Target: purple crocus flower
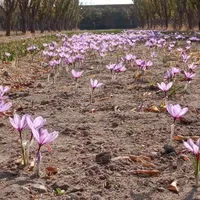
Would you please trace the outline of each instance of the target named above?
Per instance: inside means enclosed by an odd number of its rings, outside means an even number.
[[[17,114],[15,114],[13,118],[10,117],[9,119],[12,126],[19,132],[20,138],[21,150],[22,156],[22,160],[24,165],[27,165],[28,163],[26,158],[24,145],[23,143],[22,132],[25,128],[27,126],[27,122],[26,119],[27,115],[23,115],[22,118]]]
[[[3,96],[10,91],[10,87],[6,86],[4,88],[1,84],[0,89],[0,100],[4,100],[8,98],[7,96]]]
[[[174,75],[179,74],[180,73],[180,69],[175,67],[171,67],[173,68],[171,70]]]
[[[97,81],[99,80],[96,80],[90,79],[90,84],[93,90],[96,88],[98,88],[102,86],[104,84]]]
[[[27,50],[32,52],[40,49],[36,46],[35,45],[31,45],[31,46],[27,48]]]
[[[8,58],[9,57],[12,55],[8,52],[5,52],[5,54]]]
[[[4,101],[0,101],[0,113],[5,112],[11,108],[12,104],[13,103],[5,103]]]
[[[36,154],[35,165],[35,172],[36,176],[39,176],[40,174],[40,169],[41,157],[42,159],[40,150],[42,146],[50,143],[54,141],[58,136],[58,132],[54,131],[55,132],[50,133],[45,129],[40,128],[40,129],[37,130],[37,129],[32,128],[32,132],[33,136],[36,140],[38,144],[38,149]]]
[[[168,81],[169,81],[173,80],[175,75],[173,71],[172,70],[172,69],[168,70],[164,75],[164,79]]]
[[[123,66],[122,62],[116,65],[115,66],[113,70],[118,73],[126,71],[126,67],[124,66]]]
[[[188,139],[186,143],[185,140],[183,143],[186,148],[195,155],[200,155],[199,149],[200,147],[200,139],[197,140],[196,144],[194,143],[192,139]]]
[[[43,127],[46,123],[46,119],[42,118],[44,117],[39,116],[34,119],[29,115],[27,115],[26,118],[27,123],[30,129],[32,130],[32,128],[37,129],[39,129]]]
[[[72,70],[72,74],[75,79],[77,79],[82,76],[82,75],[84,71],[82,71],[78,72],[73,69]]]
[[[185,76],[187,81],[189,82],[194,78],[195,74],[193,73],[188,72],[184,71]]]
[[[166,107],[168,112],[174,119],[174,121],[178,119],[184,118],[182,117],[187,113],[188,109],[187,107],[183,108],[180,108],[182,107],[178,104],[175,105],[171,104],[167,104]]]
[[[186,143],[185,140],[183,143],[186,148],[191,152],[194,154],[194,160],[195,160],[194,164],[194,168],[195,182],[195,186],[198,187],[199,183],[199,178],[200,164],[199,160],[200,162],[200,139],[197,140],[195,145],[194,141],[192,139],[188,139]]]
[[[183,53],[182,56],[183,62],[185,62],[185,63],[189,60],[190,56],[186,55],[188,54]]]
[[[13,118],[9,117],[10,122],[13,127],[17,130],[18,130],[19,133],[21,133],[27,125],[26,116],[28,115],[23,115],[22,118],[17,114],[15,114]]]
[[[188,67],[191,72],[195,71],[194,70],[197,66],[197,64],[196,66],[193,62],[192,64],[189,64]]]
[[[165,92],[165,97],[166,95],[166,93],[170,90],[171,86],[172,88],[173,82],[170,82],[166,84],[167,83],[162,82],[161,84],[157,83],[158,86],[160,90],[163,90],[161,91]]]
[[[116,65],[117,64],[108,64],[110,65],[106,65],[106,68],[110,70],[111,72],[111,74],[114,69]]]
[[[39,148],[44,145],[50,143],[55,140],[58,136],[58,132],[54,131],[55,132],[50,133],[45,129],[39,128],[41,129],[38,129],[32,128],[32,131],[33,135],[37,142],[39,146]]]

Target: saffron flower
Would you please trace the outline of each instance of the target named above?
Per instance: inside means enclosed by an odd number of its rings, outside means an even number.
[[[0,89],[0,100],[3,100],[8,99],[8,96],[3,96],[10,91],[10,87],[6,86],[4,88],[1,84]]]
[[[173,75],[179,74],[180,73],[180,69],[175,67],[172,67],[171,71],[173,71],[171,72],[175,74]]]
[[[90,83],[93,91],[95,88],[98,88],[102,86],[104,84],[97,81],[99,80],[96,80],[90,79]]]
[[[172,144],[173,138],[175,125],[175,121],[179,119],[179,120],[183,118],[183,116],[187,113],[188,109],[187,107],[183,108],[180,108],[182,107],[178,104],[175,105],[171,104],[167,104],[166,102],[166,107],[169,114],[173,117],[174,121],[172,125],[171,126],[170,144],[171,146]]]
[[[73,76],[76,80],[81,77],[84,71],[82,71],[78,72],[73,69],[72,70],[72,74]]]
[[[158,86],[160,90],[163,90],[161,91],[165,92],[165,98],[168,91],[169,91],[173,84],[173,82],[170,82],[166,84],[167,83],[162,82],[161,84],[157,83]]]
[[[183,143],[186,148],[196,156],[197,155],[199,155],[200,157],[199,147],[200,149],[200,139],[197,140],[196,144],[194,143],[192,139],[188,139],[186,143],[185,140]]]
[[[38,144],[38,149],[36,154],[35,163],[35,175],[39,177],[40,175],[40,171],[41,157],[41,153],[40,151],[42,146],[50,143],[54,141],[58,136],[58,132],[54,131],[55,132],[49,133],[46,129],[42,129],[42,128],[37,130],[37,129],[32,128],[32,133]]]
[[[26,118],[27,123],[29,127],[32,130],[33,129],[39,130],[40,129],[46,124],[46,119],[42,118],[44,117],[39,116],[34,119],[29,115],[27,115]],[[29,162],[29,157],[30,147],[32,146],[33,142],[33,134],[31,130],[31,135],[31,136],[29,140],[29,141],[26,142],[26,147],[27,145],[26,151],[26,155],[25,153],[26,157],[27,163]]]
[[[13,127],[20,133],[22,132],[27,125],[26,116],[27,115],[23,115],[22,118],[17,114],[15,114],[13,118],[9,117],[10,122]]]
[[[191,72],[195,71],[194,70],[197,66],[197,64],[196,66],[193,62],[192,64],[189,64],[188,67]]]
[[[185,140],[183,143],[186,148],[191,152],[193,153],[195,162],[194,163],[194,167],[195,183],[195,187],[198,187],[199,183],[199,179],[200,163],[200,139],[197,140],[196,145],[192,139],[188,139],[186,143]]]
[[[39,129],[43,127],[46,123],[46,119],[42,118],[44,117],[39,116],[34,119],[29,115],[27,115],[26,118],[27,123],[30,129],[34,128],[35,129]]]
[[[94,89],[97,88],[101,87],[103,84],[104,83],[101,83],[96,80],[90,79],[91,90],[90,95],[90,103],[92,103],[92,100]]]
[[[187,107],[183,108],[180,108],[182,107],[178,104],[175,105],[171,104],[167,104],[166,107],[169,114],[173,117],[174,121],[178,119],[182,119],[185,114],[187,113],[188,109]]]
[[[107,66],[105,67],[111,71],[111,74],[114,69],[116,64],[108,64],[110,65],[105,65]]]
[[[122,65],[124,64],[120,63],[116,65],[113,70],[117,73],[123,72],[126,71],[126,67]]]
[[[5,54],[8,58],[9,57],[12,55],[8,52],[5,52]]]
[[[22,132],[25,128],[27,126],[26,115],[24,115],[21,117],[17,114],[15,114],[13,118],[10,117],[9,119],[12,126],[19,132],[20,138],[21,151],[22,155],[22,161],[23,165],[27,165],[28,163],[26,158],[25,147],[24,142],[23,144]]]
[[[36,130],[38,129],[32,128],[32,131],[33,135],[37,142],[39,146],[40,149],[43,145],[53,142],[58,136],[58,132],[55,131],[51,133],[48,132],[47,129],[41,129],[43,128]]]
[[[164,80],[171,81],[174,79],[175,75],[172,69],[168,70],[164,75]]]
[[[193,73],[188,72],[184,71],[185,76],[187,81],[189,82],[194,78],[195,74]]]
[[[183,53],[182,56],[183,62],[186,63],[187,63],[190,57],[191,56],[186,55],[188,54]]]
[[[0,101],[0,113],[1,113],[5,112],[11,108],[12,104],[13,103],[8,102],[10,103],[5,103],[4,101]]]

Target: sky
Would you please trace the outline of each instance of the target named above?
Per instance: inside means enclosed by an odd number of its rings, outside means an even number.
[[[80,0],[80,2],[84,5],[100,5],[104,4],[102,5],[113,4],[130,4],[134,2],[131,0]]]

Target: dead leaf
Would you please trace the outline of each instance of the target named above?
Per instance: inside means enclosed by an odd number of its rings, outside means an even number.
[[[128,158],[132,161],[139,162],[140,160],[139,156],[131,155],[129,155]]]
[[[144,167],[155,168],[157,167],[152,163],[148,162],[142,162],[142,164]]]
[[[45,170],[47,175],[50,176],[54,175],[58,173],[58,171],[57,167],[46,167],[46,169]]]
[[[157,106],[153,106],[155,105],[151,106],[150,108],[144,108],[144,111],[147,112],[152,112],[159,113],[160,111]]]
[[[197,141],[200,137],[198,136],[186,136],[176,135],[178,136],[174,136],[174,140],[177,141],[181,141],[186,140],[190,138],[195,141]]]
[[[177,180],[175,180],[173,181],[172,182],[168,187],[168,190],[176,193],[179,193],[179,190],[177,186]]]
[[[136,170],[135,169],[134,174],[139,174],[153,176],[157,176],[161,173],[160,172],[159,170]]]
[[[188,139],[184,136],[178,135],[176,136],[174,136],[174,140],[176,141],[180,141]]]
[[[180,158],[184,160],[185,161],[189,161],[190,160],[189,157],[183,154],[179,156],[181,157]]]
[[[145,160],[150,162],[152,159],[150,157],[143,155],[140,156],[140,157]]]

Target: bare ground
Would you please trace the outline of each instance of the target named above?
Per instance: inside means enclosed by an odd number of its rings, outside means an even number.
[[[31,65],[28,58],[20,60],[20,67],[14,68],[9,64],[1,65],[2,73],[6,70],[12,79],[2,77],[2,83],[9,83],[13,86],[18,84],[18,88],[13,88],[9,98],[14,102],[14,107],[19,114],[27,113],[36,116],[42,116],[47,119],[47,129],[59,131],[59,136],[51,145],[51,152],[45,146],[42,151],[43,159],[42,170],[45,176],[45,168],[51,166],[58,167],[58,173],[50,177],[46,176],[39,179],[32,177],[33,172],[26,169],[20,169],[16,162],[20,155],[17,132],[10,127],[8,117],[2,117],[0,124],[0,199],[26,200],[31,199],[101,200],[167,200],[178,199],[183,200],[200,199],[199,190],[194,190],[194,178],[191,157],[185,152],[181,142],[174,141],[173,145],[176,152],[166,153],[163,147],[169,142],[171,118],[166,111],[156,113],[148,110],[152,105],[159,106],[163,100],[163,94],[159,93],[157,89],[151,85],[162,81],[163,73],[167,70],[168,63],[173,60],[177,61],[178,57],[171,58],[163,64],[161,52],[159,59],[141,81],[134,78],[135,71],[129,65],[127,71],[119,75],[116,81],[112,81],[109,71],[105,69],[105,63],[115,60],[115,56],[107,57],[103,66],[98,59],[88,59],[81,68],[85,70],[84,76],[79,81],[78,93],[75,93],[75,85],[70,73],[61,72],[55,86],[47,82],[47,72],[36,62]],[[175,135],[190,136],[199,135],[199,113],[200,109],[199,100],[200,91],[199,78],[199,67],[196,74],[196,79],[192,81],[189,93],[176,95],[171,98],[170,102],[188,106],[189,110],[184,121],[176,124]],[[104,83],[104,87],[95,91],[95,102],[90,106],[89,101],[89,80],[92,76]],[[179,194],[168,191],[169,183],[174,180],[178,181]],[[156,170],[154,176],[139,174],[138,170]],[[36,188],[34,184],[41,184],[48,190],[43,193]],[[65,194],[58,196],[55,191],[56,187],[65,190]],[[142,163],[133,158],[144,155]],[[135,55],[140,55],[142,48],[138,49]],[[184,86],[185,82],[180,82],[180,86]],[[19,85],[19,81],[27,83]],[[34,148],[31,156],[34,157]],[[190,160],[184,159],[187,155]],[[128,158],[131,154],[133,159]],[[148,91],[148,95],[143,94]],[[143,100],[143,108],[141,103]]]

